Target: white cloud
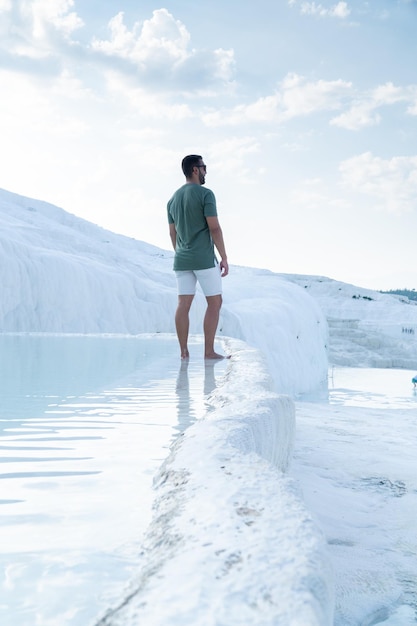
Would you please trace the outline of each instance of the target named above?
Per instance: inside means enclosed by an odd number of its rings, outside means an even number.
[[[1,89],[9,95],[7,99],[0,99],[0,136],[10,141],[10,151],[17,154],[20,149],[20,142],[29,142],[32,150],[43,150],[48,142],[57,140],[74,141],[85,134],[88,127],[87,116],[80,117],[77,110],[73,110],[74,100],[84,99],[85,102],[92,97],[88,90],[84,90],[76,79],[65,73],[56,80],[50,83],[45,82],[41,84],[36,80],[30,79],[23,74],[1,71],[0,76]]]
[[[120,12],[111,19],[108,25],[110,32],[110,40],[101,40],[93,39],[92,46],[95,49],[101,50],[107,54],[115,54],[124,57],[128,57],[131,53],[135,45],[135,40],[134,31],[129,31],[123,22],[124,16],[123,12]],[[134,30],[137,29],[135,24]]]
[[[74,5],[74,0],[55,0],[52,2],[49,0],[28,0],[21,2],[20,13],[30,19],[32,30],[32,34],[35,39],[45,39],[51,27],[61,32],[67,37],[75,30],[83,26],[83,22],[76,12],[70,12],[71,7]]]
[[[376,106],[374,102],[364,101],[366,102],[359,102],[354,104],[348,111],[341,114],[331,120],[329,124],[350,130],[357,130],[374,125],[378,125],[381,121],[381,117],[375,110]]]
[[[122,11],[110,21],[109,25],[111,36],[110,40],[98,40],[94,39],[92,45],[94,49],[102,51],[110,55],[115,55],[130,59],[139,65],[144,62],[150,61],[154,64],[156,60],[163,61],[170,60],[174,62],[185,59],[188,55],[187,48],[191,37],[184,25],[173,17],[165,8],[153,11],[152,19],[145,20],[142,26],[139,22],[135,23],[131,32],[124,24],[124,15]]]
[[[180,121],[194,116],[190,107],[185,103],[178,102],[174,103],[167,102],[159,93],[153,93],[144,88],[139,87],[132,85],[132,81],[117,72],[111,71],[106,72],[106,78],[108,94],[113,98],[119,99],[123,107],[127,104],[136,117],[140,117],[150,119],[159,119],[161,125],[165,122]]]
[[[387,83],[379,86],[358,98],[354,101],[349,110],[332,119],[329,124],[351,130],[357,130],[364,127],[380,124],[381,119],[381,115],[375,110],[381,107],[395,104],[400,102],[409,101],[410,97],[410,90],[397,87],[391,83]]]
[[[347,18],[350,14],[350,10],[346,2],[340,1],[342,2],[339,2],[335,5],[329,10],[329,15],[333,17],[342,18],[342,19]]]
[[[369,151],[358,156],[346,160],[340,164],[339,169],[342,176],[342,184],[352,191],[367,195],[376,200],[375,208],[392,213],[403,213],[417,210],[417,156],[399,157],[393,157],[389,160],[374,156]]]
[[[307,115],[320,111],[337,109],[341,107],[345,97],[351,90],[352,86],[350,82],[340,80],[330,81],[321,80],[308,82],[304,77],[294,74],[288,74],[282,82],[279,88],[273,95],[262,97],[253,103],[246,105],[240,105],[229,111],[218,111],[205,114],[202,119],[208,126],[233,125],[249,122],[276,122],[281,123],[293,118]]]
[[[417,85],[412,85],[407,88],[409,106],[407,109],[407,113],[411,115],[417,115]]]
[[[390,82],[379,86],[374,89],[371,93],[371,95],[375,103],[382,105],[385,104],[392,104],[401,101],[405,99],[406,95],[403,89],[394,85]]]
[[[159,93],[165,92],[196,96],[204,91],[206,97],[213,97],[232,88],[235,69],[234,51],[220,48],[213,50],[193,49],[190,44],[190,35],[184,24],[165,9],[154,10],[150,19],[134,23],[131,29],[125,24],[123,12],[118,13],[108,23],[110,34],[108,39],[98,39],[92,36],[90,45],[73,39],[74,31],[85,24],[73,9],[74,0],[20,0],[13,13],[13,24],[11,24],[12,13],[4,10],[10,5],[4,0],[0,0],[4,12],[0,14],[0,46],[9,67],[18,66],[29,73],[49,74],[58,75],[65,69],[78,76],[96,73],[94,84],[98,83],[107,68],[133,79],[135,83]],[[88,64],[82,65],[82,60],[87,60]]]
[[[81,80],[76,77],[73,73],[68,70],[63,70],[61,74],[54,80],[51,89],[51,97],[59,96],[69,100],[75,100],[96,99],[96,97],[91,89],[84,86]]]
[[[233,50],[218,49],[214,51],[215,67],[214,71],[217,77],[225,82],[230,82],[233,76],[234,72],[235,63]]]
[[[258,176],[258,171],[255,172],[245,165],[248,155],[258,154],[262,146],[257,138],[250,136],[244,136],[232,137],[228,136],[226,139],[210,142],[210,148],[207,159],[215,164],[213,166],[214,171],[223,172],[233,171],[236,181],[242,184],[251,184]]]
[[[61,63],[57,61],[60,52],[71,43],[71,36],[74,31],[85,25],[82,20],[72,9],[75,0],[20,0],[11,5],[7,0],[0,0],[0,47],[3,52],[3,66],[13,67],[17,63],[20,70],[24,69],[23,60],[28,60],[27,71],[35,72],[35,67],[30,60],[40,60],[39,71],[50,71],[51,67],[45,67],[45,60],[52,57],[55,61],[55,70]]]
[[[334,196],[329,194],[329,183],[319,178],[301,180],[296,188],[290,189],[289,199],[293,206],[299,209],[302,207],[309,210],[317,210],[321,211],[324,207],[331,207],[334,209],[346,209],[349,205],[348,201],[342,196]]]
[[[295,75],[288,75],[282,85],[282,95],[285,114],[286,118],[302,115],[306,115],[316,111],[335,109],[339,108],[343,100],[351,90],[352,84],[340,79],[332,81],[320,80],[313,82],[308,82],[302,77]]]
[[[187,55],[187,50],[190,40],[190,35],[187,29],[179,20],[175,20],[171,14],[166,9],[161,9],[153,12],[153,17],[149,20],[145,20],[142,30],[140,41],[141,54],[148,58],[161,52],[176,60],[186,59]]]
[[[232,50],[217,49],[205,52],[190,48],[190,34],[181,21],[174,18],[165,8],[154,10],[151,19],[135,23],[131,31],[125,26],[123,13],[119,13],[110,21],[109,26],[111,35],[109,40],[93,40],[92,49],[114,58],[121,58],[133,64],[142,77],[160,89],[173,87],[177,90],[191,90],[204,88],[208,94],[209,84],[221,82],[228,83],[232,81],[234,70],[234,54]]]
[[[305,15],[313,15],[321,17],[331,17],[343,19],[347,18],[351,12],[346,2],[341,1],[336,4],[329,7],[326,7],[321,4],[317,4],[316,2],[302,2],[300,9],[301,13]],[[294,2],[290,2],[290,6],[294,4]]]

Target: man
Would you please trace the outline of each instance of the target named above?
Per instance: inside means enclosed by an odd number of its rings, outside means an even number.
[[[205,341],[204,352],[205,359],[220,359],[225,358],[214,351],[214,342],[222,300],[222,288],[221,279],[227,275],[229,270],[222,231],[218,220],[215,196],[211,190],[204,187],[207,168],[200,155],[187,155],[182,162],[182,169],[187,182],[174,193],[167,206],[170,237],[175,251],[174,265],[178,286],[178,305],[175,316],[176,328],[182,359],[188,359],[189,312],[195,293],[198,280],[207,301],[207,308],[203,325]],[[215,256],[214,245],[220,256],[220,265]]]

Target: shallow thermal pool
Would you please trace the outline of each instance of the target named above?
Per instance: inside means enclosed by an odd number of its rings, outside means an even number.
[[[119,337],[87,336],[1,335],[0,340],[0,483],[1,569],[4,573],[0,596],[0,623],[9,626],[88,626],[120,594],[137,563],[141,537],[151,518],[153,476],[169,452],[169,445],[191,422],[202,417],[209,407],[206,399],[227,366],[226,361],[209,363],[202,358],[202,346],[198,339],[192,340],[190,364],[179,361],[176,340],[170,336]]]
[[[417,508],[416,441],[417,391],[411,381],[416,372],[407,370],[336,367],[329,371],[327,402],[298,402],[297,407],[297,441],[293,459],[292,471],[301,485],[307,508],[315,515],[327,538],[329,555],[333,566],[335,586],[335,626],[382,624],[386,626],[410,626],[416,623],[417,609],[417,549],[415,522]]]
[[[334,367],[329,370],[328,386],[329,390],[329,403],[367,408],[381,408],[398,409],[417,408],[417,389],[411,381],[416,372],[410,370],[392,369],[366,368]]]
[[[0,623],[9,626],[88,626],[94,623],[112,603],[120,598],[133,573],[137,571],[141,540],[152,516],[153,478],[169,451],[169,446],[181,432],[210,409],[210,394],[229,368],[229,361],[205,362],[202,358],[201,339],[192,338],[190,363],[180,363],[176,339],[170,335],[131,337],[109,336],[0,335],[0,484],[1,568],[4,573],[0,594]],[[336,368],[329,375],[329,404],[364,407],[414,408],[417,398],[410,380],[415,371]],[[315,425],[305,444],[318,450],[318,444],[312,445]],[[310,465],[305,476],[312,476]]]

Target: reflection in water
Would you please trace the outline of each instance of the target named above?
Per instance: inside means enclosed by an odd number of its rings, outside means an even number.
[[[176,404],[178,419],[178,429],[181,434],[189,425],[195,421],[190,395],[189,379],[188,374],[189,359],[185,360],[182,360],[178,375],[176,384],[177,404]]]
[[[216,381],[214,373],[214,366],[220,362],[218,361],[214,360],[205,360],[204,385],[204,394],[207,396],[212,393],[212,392],[216,387]],[[223,363],[223,359],[220,363]]]
[[[178,426],[177,429],[181,433],[193,423],[201,416],[211,409],[209,396],[213,392],[217,385],[217,381],[222,377],[229,362],[225,359],[217,360],[205,360],[201,362],[192,363],[190,372],[190,360],[182,360],[178,373],[176,384]],[[190,393],[190,376],[193,383],[193,393]],[[203,381],[203,394],[197,392],[201,387],[201,381]],[[215,375],[215,366],[217,371],[217,379]]]

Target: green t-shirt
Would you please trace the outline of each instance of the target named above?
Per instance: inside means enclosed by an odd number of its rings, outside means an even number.
[[[192,183],[186,183],[174,193],[167,206],[168,222],[175,225],[176,233],[176,247],[174,261],[174,270],[193,270],[206,269],[215,266],[217,262],[215,257],[214,246],[207,223],[206,217],[216,217],[217,213],[215,196],[212,191],[200,185]]]

